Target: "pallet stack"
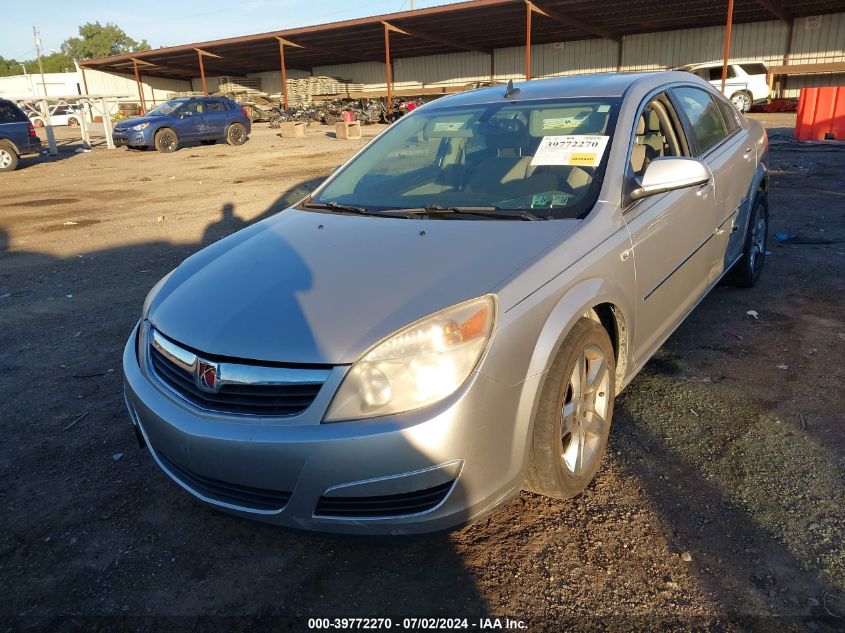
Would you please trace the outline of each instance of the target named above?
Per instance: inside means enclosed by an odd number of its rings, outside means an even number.
[[[345,80],[326,76],[313,76],[302,79],[291,79],[287,80],[288,98],[291,105],[301,107],[311,103],[315,95],[328,95],[352,92],[363,92],[363,84],[352,83]]]

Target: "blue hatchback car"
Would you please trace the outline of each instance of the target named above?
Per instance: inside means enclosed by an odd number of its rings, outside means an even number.
[[[224,97],[189,97],[170,100],[157,106],[144,115],[118,122],[113,129],[114,145],[142,149],[154,147],[159,151],[167,153],[175,151],[182,142],[199,141],[204,144],[213,144],[219,140],[224,140],[231,145],[241,145],[246,141],[251,130],[251,123],[246,111],[231,99]]]

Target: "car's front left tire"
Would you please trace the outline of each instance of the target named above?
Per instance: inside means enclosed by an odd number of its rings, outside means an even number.
[[[247,139],[247,134],[245,126],[240,123],[234,123],[229,126],[226,135],[226,140],[229,145],[238,146],[244,144]]]
[[[575,325],[567,336],[547,375],[535,417],[524,487],[534,492],[553,498],[566,499],[577,495],[587,487],[599,469],[608,440],[615,395],[615,357],[612,343],[604,327],[597,321],[583,316]]]
[[[170,153],[176,151],[179,143],[178,138],[175,132],[169,128],[163,128],[156,133],[154,141],[156,149],[160,152],[165,153]]]

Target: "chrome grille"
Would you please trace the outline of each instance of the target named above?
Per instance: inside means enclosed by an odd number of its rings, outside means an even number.
[[[282,416],[292,416],[305,411],[312,402],[330,373],[330,369],[305,369],[242,364],[202,357],[169,339],[156,330],[150,330],[149,366],[154,376],[164,385],[184,399],[198,407],[206,410],[247,415]],[[198,378],[198,368],[202,364],[216,366],[217,391],[211,391],[202,387]]]

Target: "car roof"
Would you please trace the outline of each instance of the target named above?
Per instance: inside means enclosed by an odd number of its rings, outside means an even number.
[[[724,62],[722,61],[712,61],[708,62],[689,64],[678,68],[681,69],[697,69],[715,67],[721,67]],[[732,59],[728,63],[729,65],[746,64],[757,64],[766,65],[765,61],[746,59]]]
[[[671,71],[637,73],[609,73],[582,75],[517,82],[513,82],[513,89],[519,91],[514,97],[518,101],[571,98],[608,98],[621,97],[635,83],[651,83],[655,87],[675,81],[687,81],[690,75]],[[503,84],[478,89],[443,97],[432,104],[453,106],[478,104],[496,102],[505,98],[507,86]]]

